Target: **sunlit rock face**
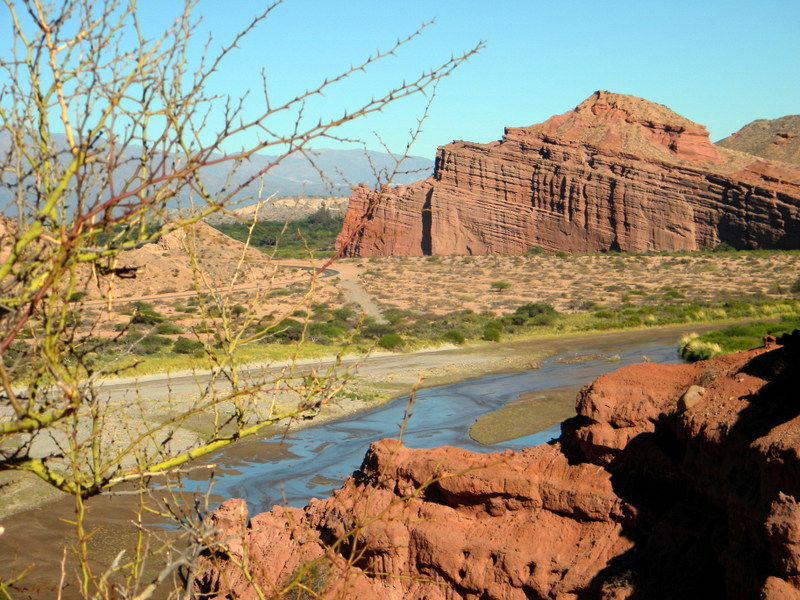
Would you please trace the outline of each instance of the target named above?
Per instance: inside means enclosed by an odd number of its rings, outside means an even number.
[[[531,127],[507,128],[502,140],[485,145],[459,141],[438,148],[434,176],[411,185],[374,191],[363,187],[355,188],[337,246],[344,256],[521,253],[537,246],[549,251],[604,251],[695,250],[724,242],[738,248],[800,248],[800,167],[721,148],[711,143],[706,129],[663,106],[639,98],[598,91],[573,110]]]

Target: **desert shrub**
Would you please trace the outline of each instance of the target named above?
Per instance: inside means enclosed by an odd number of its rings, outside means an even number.
[[[715,246],[711,247],[707,246],[702,247],[701,250],[705,252],[723,253],[730,252],[735,252],[738,250],[736,248],[726,242],[721,242]]]
[[[681,338],[678,351],[680,356],[685,360],[691,362],[708,359],[723,353],[722,349],[719,344],[703,341],[698,338],[697,334],[689,334]]]
[[[68,298],[68,302],[73,303],[73,302],[77,302],[84,298],[87,294],[87,292],[85,291],[77,291],[72,293],[71,293]]]
[[[181,354],[198,355],[202,354],[204,347],[202,342],[180,336],[174,343],[172,350],[176,353]]]
[[[666,285],[663,289],[664,292],[663,297],[669,299],[681,299],[686,298],[684,294],[678,290],[674,288]]]
[[[275,289],[269,291],[266,295],[267,298],[279,297],[292,295],[294,292],[294,290],[287,288],[281,288]]]
[[[483,336],[482,336],[484,340],[489,341],[499,342],[501,338],[502,330],[502,325],[498,322],[494,321],[487,324],[484,329]]]
[[[21,329],[17,337],[19,339],[33,339],[36,334],[36,330],[29,326],[30,327],[25,327]]]
[[[530,318],[542,314],[556,315],[557,312],[552,305],[545,303],[528,303],[518,307],[515,311],[515,314],[519,314],[524,315]]]
[[[346,322],[351,320],[356,317],[356,311],[350,306],[346,305],[335,309],[330,312],[334,320],[335,319]]]
[[[378,340],[377,345],[383,348],[391,350],[399,348],[403,345],[403,341],[400,335],[393,333],[388,333],[381,336]]]
[[[134,333],[130,333],[120,338],[119,343],[125,344],[130,346],[130,352],[137,355],[148,355],[157,353],[164,350],[173,343],[169,338],[153,334],[150,334],[143,337]]]
[[[311,323],[307,329],[307,334],[309,339],[314,342],[326,344],[343,337],[345,333],[345,328],[329,323]]]
[[[612,312],[607,310],[601,310],[593,313],[593,317],[600,319],[611,319],[615,317],[615,313]]]
[[[528,319],[524,314],[519,314],[515,313],[502,317],[501,322],[504,326],[521,326],[525,324]]]
[[[464,336],[462,332],[457,329],[449,329],[443,336],[444,340],[457,345],[462,345],[466,341]]]
[[[506,281],[493,281],[490,285],[491,289],[497,292],[501,292],[506,290],[511,287],[510,283]]]
[[[794,294],[800,294],[800,277],[799,275],[791,285],[790,288],[790,292]]]
[[[248,309],[240,304],[236,304],[236,305],[231,306],[230,311],[233,316],[240,316],[248,312]]]
[[[402,321],[406,318],[406,314],[404,311],[397,309],[389,309],[383,312],[384,317],[391,325],[396,325]]]
[[[198,312],[198,308],[196,306],[176,305],[175,308],[176,311],[185,313],[190,314],[194,314]]]
[[[534,326],[546,326],[551,325],[555,322],[556,318],[556,314],[545,313],[541,313],[536,315],[529,320],[527,324]]]
[[[291,318],[287,318],[271,326],[264,330],[265,336],[262,341],[267,342],[277,341],[284,342],[296,341],[302,339],[306,327],[300,322]]]
[[[157,312],[152,304],[141,301],[137,301],[132,304],[134,311],[130,322],[136,324],[155,325],[164,321],[164,316]]]
[[[162,335],[171,335],[183,333],[183,329],[178,325],[171,323],[162,323],[157,325],[155,329],[155,333]]]
[[[379,323],[371,318],[367,318],[362,325],[360,333],[362,337],[369,339],[377,339],[387,334],[396,333],[396,332],[392,325],[387,323]]]

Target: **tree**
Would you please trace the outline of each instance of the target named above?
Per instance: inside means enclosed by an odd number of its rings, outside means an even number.
[[[499,293],[504,291],[510,288],[511,284],[505,281],[493,281],[490,285],[491,289]]]
[[[337,129],[413,94],[432,94],[433,86],[479,48],[456,57],[349,110],[341,117],[308,122],[303,114],[305,104],[414,41],[422,29],[284,103],[271,104],[264,78],[260,113],[250,118],[244,109],[249,98],[217,97],[207,91],[208,79],[228,62],[239,41],[251,34],[281,1],[269,5],[215,54],[208,43],[200,55],[193,54],[194,2],[185,1],[171,26],[154,38],[144,34],[135,0],[67,0],[49,4],[39,0],[4,0],[6,26],[0,72],[0,185],[6,205],[0,227],[0,373],[2,416],[0,423],[0,471],[26,471],[75,498],[78,587],[83,597],[146,597],[200,551],[201,542],[179,550],[153,577],[143,579],[139,559],[118,560],[100,569],[89,560],[84,501],[122,482],[134,482],[144,490],[150,477],[180,470],[188,461],[257,432],[280,417],[318,406],[341,388],[341,382],[316,377],[314,386],[295,385],[290,376],[243,383],[235,361],[236,350],[257,337],[246,314],[232,320],[235,309],[198,270],[198,287],[205,287],[217,309],[214,318],[215,341],[203,340],[211,375],[202,395],[160,422],[143,420],[121,432],[108,431],[111,412],[129,411],[134,421],[148,398],[138,398],[123,406],[113,405],[97,384],[108,371],[95,357],[102,343],[73,316],[89,277],[112,289],[115,278],[136,276],[117,262],[121,253],[193,224],[254,190],[264,174],[292,153],[308,153],[316,140],[335,138]],[[176,428],[199,413],[214,414],[213,427],[193,440],[174,440]],[[281,411],[254,401],[257,394],[280,388],[294,393],[298,403]],[[268,165],[241,178],[242,166],[260,150],[278,154]],[[244,134],[258,132],[258,141],[235,152],[229,150]],[[294,125],[281,132],[272,125],[277,116],[295,114]],[[226,180],[214,183],[211,170],[226,167]],[[0,597],[11,590],[8,578],[0,580]]]

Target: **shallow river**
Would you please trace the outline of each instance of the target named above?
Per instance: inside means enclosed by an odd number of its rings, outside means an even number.
[[[583,385],[603,373],[643,360],[677,363],[676,342],[683,331],[672,329],[588,339],[555,340],[551,346],[561,353],[543,361],[538,369],[506,374],[492,375],[417,392],[403,435],[404,444],[416,448],[451,445],[481,452],[491,452],[528,446],[548,441],[560,434],[558,425],[524,437],[492,446],[481,445],[469,437],[468,429],[478,417],[499,408],[529,391],[559,391],[571,407],[574,403],[575,393]],[[251,515],[281,503],[302,507],[313,497],[322,497],[341,485],[342,480],[359,466],[370,443],[381,438],[397,437],[409,406],[407,398],[400,398],[383,406],[337,421],[294,432],[282,438],[240,442],[208,459],[217,465],[212,500],[217,503],[226,498],[241,497],[247,500]],[[0,576],[34,562],[39,566],[27,580],[29,585],[42,586],[32,596],[36,598],[52,598],[63,545],[71,543],[71,529],[62,520],[73,512],[68,499],[33,509],[4,520],[3,550],[0,554]],[[91,523],[97,528],[91,543],[102,556],[114,555],[134,531],[130,525],[134,502],[131,496],[103,496],[92,500],[90,507]],[[187,482],[189,490],[206,491],[208,483],[205,479]],[[520,353],[525,353],[525,343],[513,344]]]
[[[342,480],[359,466],[370,442],[387,437],[398,437],[408,405],[408,398],[401,398],[381,407],[337,421],[294,432],[279,440],[246,442],[211,459],[219,466],[213,492],[221,498],[239,497],[247,500],[251,513],[267,510],[276,503],[304,506],[310,498],[325,496],[341,485]],[[583,346],[580,351],[557,355],[543,361],[540,368],[516,373],[493,375],[417,392],[410,417],[402,434],[405,445],[416,448],[450,445],[481,452],[491,452],[540,444],[558,436],[559,426],[555,425],[541,432],[492,446],[481,445],[469,437],[468,430],[477,417],[499,408],[528,391],[578,389],[601,374],[643,360],[674,363],[679,361],[676,351],[676,331],[667,331],[641,342],[609,341]],[[608,356],[619,356],[619,360],[609,361]],[[589,360],[580,360],[581,356],[596,357]],[[574,395],[569,394],[570,402],[574,402]],[[204,482],[196,485],[204,490]]]

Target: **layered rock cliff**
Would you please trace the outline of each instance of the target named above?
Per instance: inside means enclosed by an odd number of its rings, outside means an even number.
[[[196,590],[201,598],[257,598],[256,585],[269,598],[299,582],[324,598],[360,598],[450,600],[601,599],[784,599],[800,597],[800,410],[798,399],[800,340],[787,339],[783,344],[689,365],[635,364],[599,378],[579,393],[576,417],[564,423],[559,441],[516,453],[476,454],[452,447],[412,451],[391,440],[373,444],[361,468],[330,498],[312,501],[305,509],[277,508],[248,520],[243,500],[229,500],[209,519],[216,527],[213,548],[206,554]]]
[[[800,168],[717,147],[710,142],[705,128],[660,105],[636,97],[598,91],[573,110],[531,127],[507,128],[501,141],[488,144],[457,142],[438,148],[434,176],[411,185],[374,191],[362,186],[354,189],[337,246],[344,256],[522,253],[536,246],[552,251],[601,251],[613,249],[632,251],[696,249],[725,242],[737,248],[800,248]]]

